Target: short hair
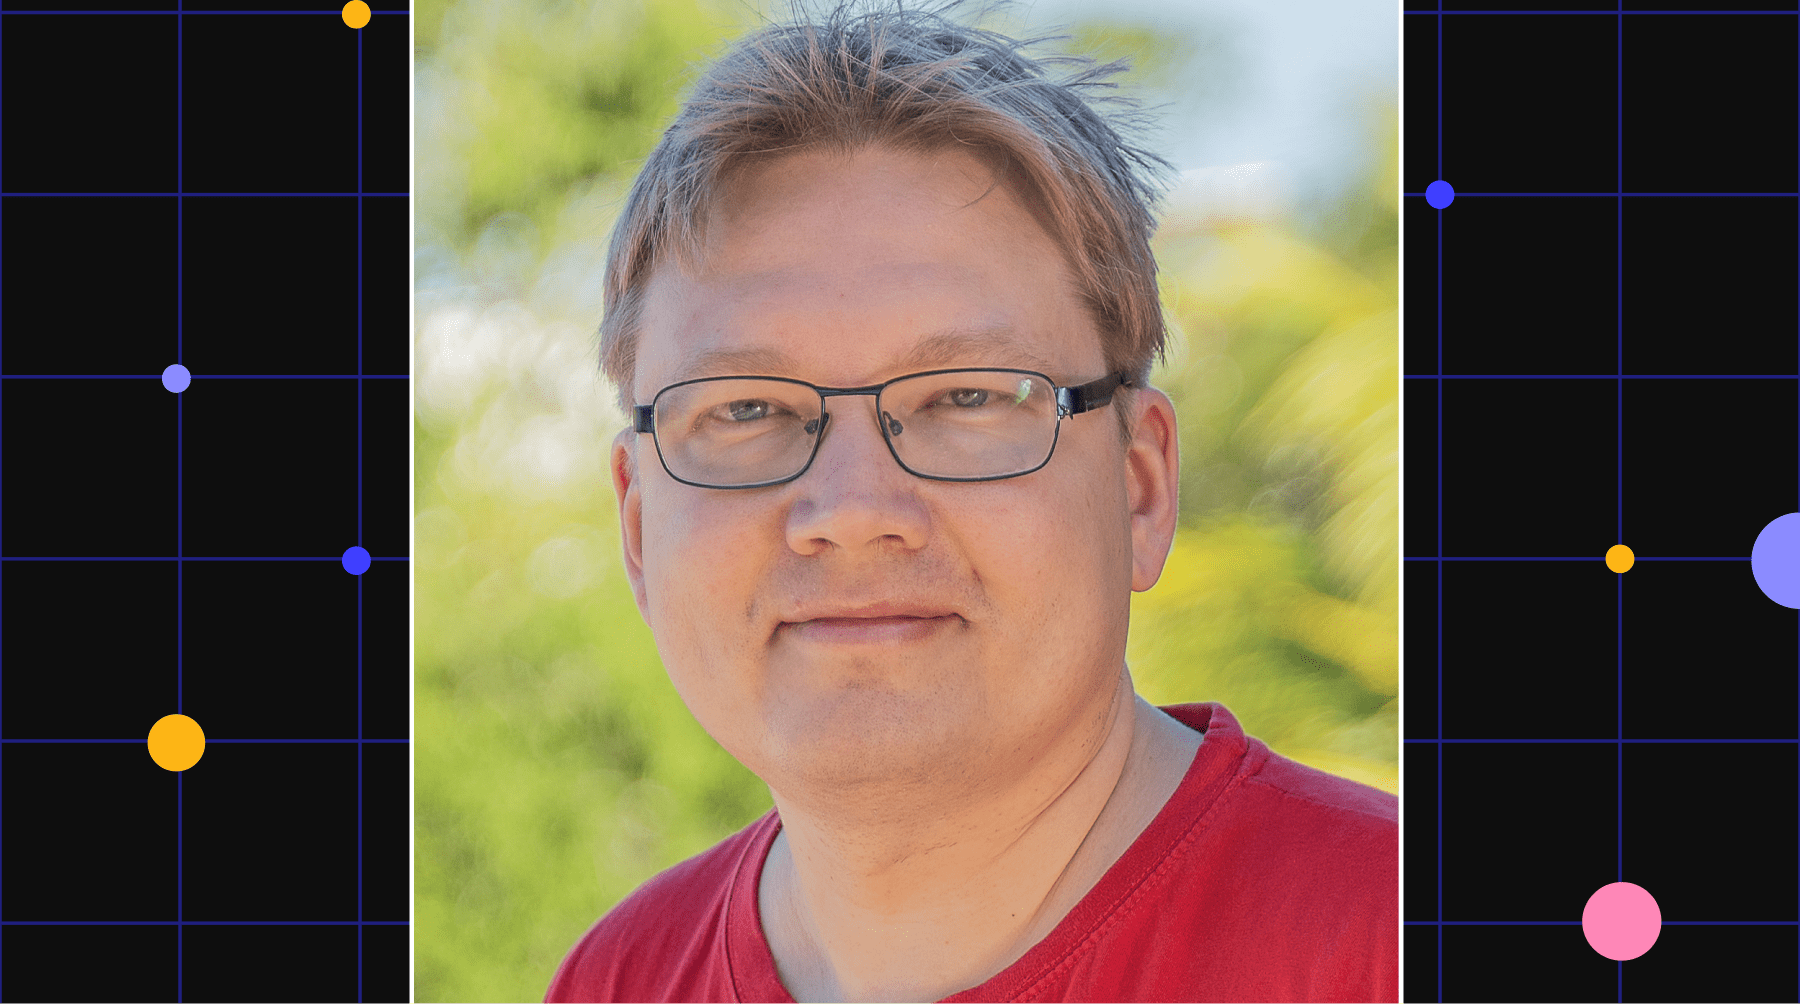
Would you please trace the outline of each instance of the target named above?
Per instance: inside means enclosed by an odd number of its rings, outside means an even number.
[[[734,172],[761,156],[821,149],[847,153],[878,146],[919,153],[962,145],[995,161],[1064,253],[1079,291],[1099,330],[1108,372],[1125,372],[1143,387],[1154,360],[1163,358],[1166,333],[1150,240],[1170,163],[1126,142],[1121,133],[1146,124],[1132,99],[1090,92],[1117,87],[1108,78],[1128,67],[1123,59],[1101,65],[1085,56],[1030,56],[1025,49],[1066,35],[1020,41],[946,18],[963,0],[911,8],[902,0],[889,7],[843,2],[822,16],[763,26],[738,40],[701,78],[636,177],[612,236],[606,265],[600,341],[601,367],[616,387],[622,412],[630,415],[643,301],[652,270],[670,261],[697,262],[715,194]],[[1115,399],[1122,440],[1130,441],[1129,396]],[[1055,65],[1073,68],[1059,80],[1046,72]]]

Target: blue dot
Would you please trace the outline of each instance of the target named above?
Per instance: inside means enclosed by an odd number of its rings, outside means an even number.
[[[1445,208],[1451,204],[1455,197],[1454,189],[1447,181],[1437,180],[1427,186],[1425,194],[1427,203],[1433,207],[1439,209]]]
[[[167,390],[174,393],[180,393],[187,389],[191,382],[191,374],[185,366],[177,363],[166,367],[161,376],[161,381]]]
[[[370,566],[372,560],[368,551],[360,546],[352,546],[343,553],[342,560],[342,565],[347,572],[353,575],[362,575]]]
[[[1752,571],[1759,588],[1773,601],[1786,607],[1800,609],[1800,513],[1789,513],[1772,521],[1761,530],[1753,546],[1751,558]]]

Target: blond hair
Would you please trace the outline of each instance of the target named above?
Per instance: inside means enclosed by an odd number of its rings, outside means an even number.
[[[1117,86],[1106,79],[1127,68],[1123,60],[1102,65],[1083,57],[1027,55],[1026,48],[1064,36],[1019,41],[947,18],[959,1],[922,8],[842,3],[824,15],[764,27],[742,38],[704,74],[634,181],[609,247],[600,333],[601,367],[617,389],[622,410],[630,415],[642,306],[651,271],[673,254],[681,263],[697,262],[712,201],[729,174],[756,156],[816,148],[848,153],[878,145],[915,153],[962,145],[996,159],[1061,249],[1099,331],[1108,372],[1125,372],[1143,387],[1153,361],[1163,356],[1165,331],[1150,240],[1168,161],[1126,143],[1120,130],[1143,126],[1144,118],[1130,99],[1089,93]],[[1127,396],[1115,401],[1122,437],[1129,438]],[[1059,80],[1047,74],[1053,65],[1073,68]]]

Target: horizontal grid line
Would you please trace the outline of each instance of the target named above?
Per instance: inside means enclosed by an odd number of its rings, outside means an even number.
[[[208,557],[186,556],[158,557],[51,557],[29,556],[0,556],[0,562],[131,562],[135,561],[148,562],[341,562],[344,558],[339,555],[326,557]],[[371,561],[410,561],[409,556],[371,556]]]
[[[224,198],[241,197],[280,198],[315,198],[408,197],[410,192],[335,192],[315,193],[293,192],[284,193],[180,192],[0,192],[0,198],[195,198]]]
[[[1605,9],[1600,10],[1405,10],[1404,14],[1433,16],[1450,15],[1603,15],[1611,17],[1623,14],[1630,15],[1790,15],[1797,11],[1769,10],[1738,10],[1728,11],[1706,10],[1683,10],[1677,11],[1655,10],[1631,10]]]
[[[1581,921],[1406,921],[1406,927],[1580,927]],[[1663,921],[1663,927],[1753,927],[1794,927],[1799,921]]]
[[[1404,743],[1424,745],[1453,744],[1615,744],[1619,743],[1636,744],[1790,744],[1800,743],[1800,739],[1677,738],[1649,739],[1526,739],[1508,738],[1485,739],[1464,738],[1460,739],[1405,739]]]
[[[225,379],[264,380],[322,380],[409,379],[409,374],[190,374],[190,378],[196,380]],[[107,380],[111,379],[132,380],[162,380],[162,374],[0,374],[0,380]]]
[[[1532,562],[1604,562],[1604,556],[1577,557],[1511,556],[1479,557],[1473,556],[1407,556],[1403,560],[1411,562],[1502,562],[1509,561]],[[1634,556],[1633,561],[1693,561],[1708,562],[1731,561],[1751,561],[1749,556]]]
[[[1471,192],[1455,191],[1454,198],[1475,197],[1527,198],[1536,197],[1561,198],[1634,198],[1638,197],[1669,198],[1787,198],[1800,197],[1800,193],[1788,192]],[[1420,192],[1405,192],[1403,196],[1411,198],[1428,198],[1427,194]]]
[[[1404,925],[1429,927],[1446,926],[1580,926],[1584,922],[1580,920],[1541,921],[1434,921],[1406,920]],[[1663,926],[1796,926],[1800,921],[1681,921],[1661,920]]]
[[[1800,378],[1798,374],[1442,374],[1405,374],[1405,380],[1478,380],[1483,379],[1506,380],[1628,380],[1636,379],[1649,380],[1793,380]]]
[[[192,921],[188,918],[176,921],[0,921],[6,927],[190,927],[195,924],[201,927],[409,927],[410,921]]]
[[[9,926],[409,926],[409,921],[402,920],[370,921],[200,921],[183,919],[179,921],[36,921],[12,920],[0,921],[0,925]]]
[[[403,744],[408,743],[408,739],[263,739],[206,738],[206,743],[258,743],[279,744],[284,743],[307,744],[346,744],[369,743]],[[0,744],[108,744],[145,743],[146,739],[48,739],[6,738],[0,740]]]
[[[168,15],[172,16],[221,15],[341,15],[341,9],[324,10],[160,10],[156,11],[134,10],[8,10],[0,11],[0,15]],[[372,10],[371,14],[382,15],[404,14],[408,11]]]

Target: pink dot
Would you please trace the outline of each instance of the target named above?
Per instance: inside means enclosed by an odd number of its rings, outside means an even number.
[[[1653,896],[1640,886],[1629,882],[1617,882],[1599,888],[1588,900],[1582,918],[1583,931],[1591,947],[1602,956],[1621,961],[1634,959],[1646,953],[1657,941],[1662,923],[1660,909]]]

